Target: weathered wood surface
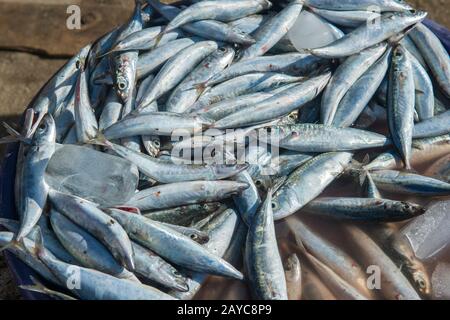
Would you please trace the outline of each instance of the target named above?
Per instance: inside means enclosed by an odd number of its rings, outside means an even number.
[[[88,43],[94,40],[111,29],[127,20],[133,9],[134,0],[103,0],[99,1],[81,0],[21,0],[17,1],[7,0],[0,0],[0,29],[2,33],[0,40],[0,48],[22,48],[42,51],[50,55],[69,56]],[[71,5],[78,5],[81,10],[81,30],[69,30],[66,23],[68,18],[67,9]]]

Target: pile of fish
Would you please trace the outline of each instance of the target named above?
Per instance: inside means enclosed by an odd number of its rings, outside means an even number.
[[[10,135],[1,142],[20,141],[15,180],[15,200],[19,220],[1,219],[0,245],[18,257],[40,276],[34,285],[22,287],[64,299],[185,299],[214,297],[213,292],[236,286],[242,297],[247,297],[247,289],[254,299],[418,299],[431,297],[430,272],[408,242],[402,241],[400,227],[424,214],[431,199],[450,197],[450,183],[414,171],[450,153],[450,58],[440,41],[423,23],[427,13],[415,10],[400,0],[296,0],[273,2],[266,0],[222,0],[190,1],[176,7],[151,0],[137,2],[131,19],[80,51],[44,86],[27,111],[21,131],[5,124]],[[306,12],[328,25],[337,39],[321,47],[297,50],[288,36],[300,15]],[[381,284],[370,286],[371,267],[381,270]],[[330,224],[329,232],[312,227],[315,222]],[[331,190],[337,180],[347,186]]]

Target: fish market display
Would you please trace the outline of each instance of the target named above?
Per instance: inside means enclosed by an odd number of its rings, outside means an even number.
[[[133,13],[126,23],[80,50],[43,88],[27,110],[21,131],[4,122],[8,134],[0,143],[18,143],[14,192],[17,220],[0,218],[0,250],[12,253],[31,270],[35,284],[21,287],[60,299],[113,300],[232,299],[282,300],[309,299],[369,300],[374,299],[449,299],[449,261],[440,259],[450,251],[449,224],[450,185],[448,178],[450,147],[450,59],[445,47],[423,21],[427,14],[397,0],[242,0],[185,1],[177,6],[153,0],[136,0]]]

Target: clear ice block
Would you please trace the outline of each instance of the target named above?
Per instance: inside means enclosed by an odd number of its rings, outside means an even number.
[[[410,243],[412,248],[419,259],[427,259],[435,255],[445,248],[450,244],[450,200],[446,200],[434,204],[427,210],[425,214],[416,218],[401,230],[401,235],[407,238]]]
[[[432,295],[434,299],[445,300],[450,300],[450,263],[439,263],[436,267],[432,275]]]
[[[289,30],[288,35],[289,38],[297,50],[302,51],[302,49],[309,49],[321,47],[331,43],[339,38],[335,31],[328,23],[318,16],[308,11],[302,11],[296,21],[293,27]]]
[[[57,150],[51,159],[46,172],[46,181],[50,187],[56,190],[74,195],[90,200],[103,206],[108,206],[119,205],[127,202],[135,192],[137,187],[139,176],[137,167],[129,162],[119,157],[97,151],[91,148],[75,145],[58,145]]]

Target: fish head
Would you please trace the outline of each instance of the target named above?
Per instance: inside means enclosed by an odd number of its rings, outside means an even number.
[[[300,206],[299,200],[297,196],[293,190],[289,187],[285,186],[286,187],[282,187],[275,192],[271,200],[271,208],[273,212],[274,219],[278,220],[282,218],[286,217],[292,214],[292,208],[296,208]]]
[[[129,97],[130,93],[130,84],[126,76],[122,75],[123,74],[118,74],[116,78],[115,84],[118,96],[123,100],[121,101],[127,101]]]
[[[37,127],[33,137],[33,144],[35,145],[39,145],[45,143],[55,143],[56,139],[56,126],[55,122],[53,118],[50,114],[46,114],[42,119]]]
[[[422,295],[427,296],[431,295],[431,283],[428,274],[423,270],[419,269],[415,269],[412,273],[414,283],[416,287]]]
[[[253,37],[240,29],[236,27],[233,27],[230,36],[230,40],[236,43],[240,43],[245,46],[246,45],[251,45],[255,43],[256,41]]]
[[[228,45],[222,45],[224,46],[220,46],[216,51],[215,54],[217,57],[221,57],[227,64],[228,66],[233,60],[235,55],[235,51],[232,46]]]
[[[400,18],[404,18],[406,23],[410,25],[412,25],[420,22],[426,18],[427,14],[427,12],[419,10],[417,10],[411,7],[410,9],[405,10],[397,12],[393,12],[392,14],[394,18],[398,17]]]
[[[406,213],[409,216],[418,216],[424,214],[426,210],[425,209],[423,206],[416,204],[407,202],[403,202],[402,205],[402,211]]]

